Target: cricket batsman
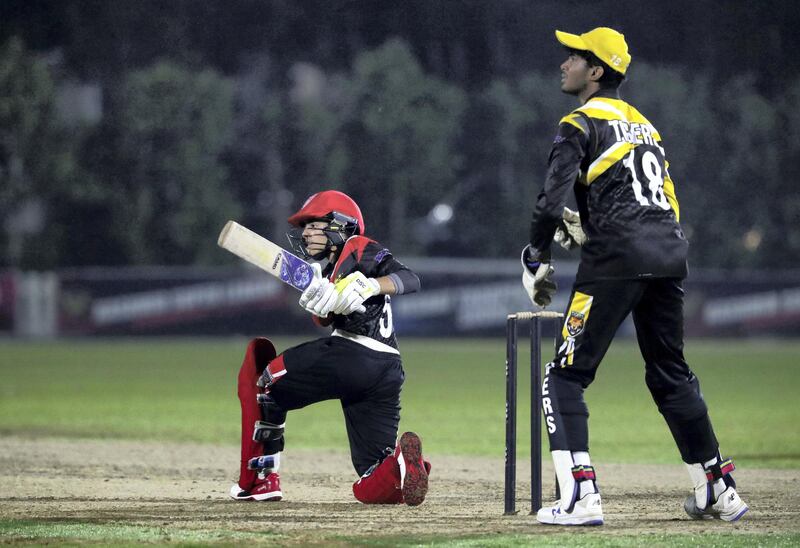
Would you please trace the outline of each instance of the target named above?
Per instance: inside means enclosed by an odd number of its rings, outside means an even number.
[[[577,97],[581,106],[561,119],[551,150],[545,182],[534,209],[530,231],[530,245],[523,250],[523,283],[534,304],[548,306],[555,291],[550,246],[554,240],[567,249],[581,247],[581,258],[554,360],[548,366],[542,389],[542,403],[561,499],[537,512],[538,522],[557,525],[599,525],[604,522],[597,477],[589,455],[588,409],[583,396],[621,323],[631,312],[645,367],[646,383],[671,432],[694,487],[683,506],[690,518],[737,521],[749,508],[736,492],[732,461],[722,457],[698,380],[683,358],[683,280],[686,276],[688,244],[679,224],[679,207],[659,131],[634,107],[620,98],[618,92],[632,59],[623,34],[604,26],[579,35],[556,31],[556,38],[567,50],[568,56],[561,66],[561,91]],[[571,190],[574,194],[578,212],[565,207]]]
[[[409,431],[397,438],[400,415],[400,393],[405,377],[393,326],[391,296],[418,291],[421,285],[418,276],[394,258],[388,249],[364,235],[364,219],[357,203],[341,191],[327,190],[313,195],[287,221],[295,228],[288,234],[295,250],[313,262],[314,279],[300,297],[299,303],[319,326],[332,326],[332,335],[291,347],[278,355],[272,343],[266,338],[255,339],[249,344],[238,378],[238,391],[242,412],[240,479],[231,487],[230,496],[237,500],[277,501],[282,499],[279,471],[287,412],[324,400],[339,399],[343,410],[353,466],[360,477],[353,485],[354,498],[366,504],[405,504],[415,506],[423,502],[427,493],[430,464],[423,460],[420,437]]]

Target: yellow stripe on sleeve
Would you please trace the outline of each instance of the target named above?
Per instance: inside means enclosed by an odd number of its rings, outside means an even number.
[[[574,113],[572,113],[563,117],[560,121],[560,123],[566,123],[574,126],[580,130],[581,132],[586,133],[585,128],[577,121],[580,116]]]

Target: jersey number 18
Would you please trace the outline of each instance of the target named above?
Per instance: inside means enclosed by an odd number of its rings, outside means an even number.
[[[634,148],[630,153],[623,161],[623,165],[630,170],[632,178],[632,187],[636,198],[640,205],[645,206],[649,206],[650,202],[643,194],[643,186],[638,177],[637,170],[641,173],[647,181],[647,185],[650,191],[652,204],[653,204],[665,210],[669,210],[670,206],[663,189],[664,180],[660,163],[655,153],[650,150],[646,150],[641,154],[637,154],[638,148]]]

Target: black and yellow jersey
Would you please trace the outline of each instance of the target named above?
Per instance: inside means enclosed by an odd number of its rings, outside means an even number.
[[[637,109],[618,98],[615,93],[601,90],[579,108],[562,118],[550,154],[545,186],[538,198],[531,226],[531,245],[540,252],[549,249],[570,190],[574,191],[587,241],[583,246],[577,281],[608,278],[686,277],[688,244],[679,225],[679,207],[659,133]]]

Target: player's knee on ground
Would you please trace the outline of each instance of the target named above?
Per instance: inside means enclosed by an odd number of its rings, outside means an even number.
[[[353,485],[353,493],[356,499],[365,504],[399,504],[403,502],[400,471],[397,460],[392,453],[367,470]]]

